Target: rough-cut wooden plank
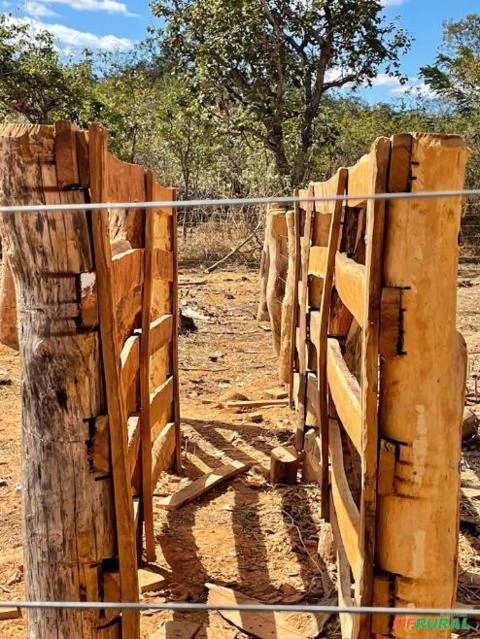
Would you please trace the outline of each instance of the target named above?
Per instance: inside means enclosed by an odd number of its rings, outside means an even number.
[[[312,246],[310,250],[308,270],[308,274],[320,278],[324,278],[326,271],[329,251],[327,246]]]
[[[17,619],[21,617],[21,612],[19,608],[13,607],[9,607],[7,608],[0,608],[0,620],[8,620]]]
[[[272,399],[264,399],[262,400],[238,400],[226,402],[225,407],[228,408],[237,408],[246,410],[250,408],[257,408],[273,406],[288,406],[288,399],[282,399],[278,400]]]
[[[342,355],[338,341],[334,339],[329,339],[327,351],[327,374],[330,391],[339,417],[345,429],[356,448],[360,452],[362,451],[361,430],[361,394],[360,387],[356,379],[349,370]]]
[[[157,505],[162,508],[168,510],[176,510],[196,499],[223,482],[227,481],[242,473],[247,471],[250,467],[251,463],[232,462],[231,464],[223,465],[199,478],[186,487],[174,494],[166,498],[158,500]]]
[[[398,288],[386,287],[382,291],[381,303],[380,326],[379,349],[380,355],[384,357],[393,357],[403,353],[403,349],[402,290]]]
[[[149,639],[193,639],[197,634],[200,628],[200,624],[194,622],[174,620],[175,621],[169,621],[163,622],[162,626],[151,635],[150,635]]]
[[[144,280],[144,249],[131,249],[113,256],[112,263],[113,285],[113,295],[117,305],[126,297],[130,297],[134,290],[142,287]]]
[[[276,355],[280,354],[281,332],[282,304],[285,293],[285,286],[288,264],[287,230],[285,213],[285,209],[272,204],[268,211],[268,222],[266,226],[266,233],[268,234],[269,250],[269,270],[266,293],[266,297],[272,332],[273,349]]]
[[[162,472],[171,468],[174,457],[176,444],[175,431],[175,423],[168,423],[161,431],[160,433],[153,443],[152,452],[152,489],[154,488]]]
[[[397,192],[409,192],[411,174],[410,173],[410,160],[413,140],[411,134],[397,134],[392,137],[391,142],[391,157],[390,168],[388,178],[388,192],[394,193]]]
[[[285,294],[282,303],[280,351],[279,358],[279,382],[288,384],[293,366],[293,353],[291,341],[293,337],[292,323],[294,312],[293,308],[297,300],[297,287],[295,279],[296,275],[295,254],[296,241],[295,234],[295,215],[294,211],[289,211],[285,214],[288,245],[287,253],[288,255],[288,265],[285,288]]]
[[[348,195],[353,198],[348,201],[348,206],[352,208],[357,207],[362,207],[366,205],[366,195],[372,195],[372,184],[370,168],[371,168],[371,158],[370,154],[365,154],[353,167],[349,167],[348,172]]]
[[[166,382],[156,389],[150,394],[150,417],[151,431],[149,435],[151,439],[156,437],[152,434],[155,433],[155,425],[160,421],[160,428],[163,428],[169,418],[171,410],[171,406],[173,398],[173,377],[169,377]]]
[[[352,596],[351,570],[340,533],[333,502],[330,507],[331,523],[337,549],[337,566],[338,580],[337,584],[338,600],[339,607],[351,607],[355,605]],[[342,638],[347,639],[354,639],[358,637],[359,627],[359,616],[346,613],[339,614],[340,619]]]
[[[328,465],[329,437],[328,410],[327,351],[327,344],[333,280],[336,256],[342,219],[343,205],[341,201],[327,202],[330,209],[330,221],[327,238],[327,251],[322,293],[318,318],[318,325],[316,325],[317,316],[310,318],[310,340],[316,344],[317,360],[316,359],[318,409],[317,416],[321,437],[321,447],[322,475],[321,479],[322,499],[321,505],[323,518],[328,520],[329,499],[327,498],[329,487]],[[315,194],[326,196],[333,195],[338,196],[345,193],[347,185],[347,173],[346,169],[340,169],[332,179],[321,185],[316,186]]]
[[[113,269],[108,227],[108,211],[102,210],[93,212],[92,217],[92,229],[97,277],[98,305],[104,370],[110,429],[113,483],[117,531],[122,601],[138,601],[138,582],[133,507],[130,494],[130,479],[128,469],[125,399],[120,370],[120,362],[115,314],[115,300],[113,286]],[[105,132],[100,125],[93,124],[89,130],[90,147],[91,197],[93,202],[106,202],[105,186],[107,177],[107,140]],[[139,611],[125,610],[122,614],[122,634],[135,639],[139,636]]]
[[[140,430],[140,417],[136,415],[129,417],[127,421],[128,445],[128,453],[129,475],[132,479],[136,468],[140,446],[141,435]]]
[[[395,484],[397,493],[378,497],[376,563],[379,569],[393,573],[397,606],[407,602],[438,608],[452,605],[455,601],[458,548],[458,497],[460,478],[458,467],[461,457],[461,426],[464,404],[466,361],[465,345],[456,328],[458,241],[462,207],[462,198],[437,198],[427,201],[390,201],[386,215],[383,279],[386,286],[405,287],[402,296],[405,355],[381,359],[380,436],[389,440],[406,444],[400,447],[397,468],[402,467],[402,481]],[[412,157],[408,161],[412,192],[463,189],[465,168],[469,153],[461,137],[424,134],[413,134]],[[450,632],[436,631],[439,638],[446,639]],[[407,168],[395,174],[407,174]]]
[[[167,251],[160,249],[154,249],[153,256],[153,273],[154,277],[170,282],[172,282],[174,277],[174,263],[173,254],[171,251]]]
[[[304,202],[305,218],[303,236],[301,239],[301,279],[299,283],[299,337],[298,356],[299,378],[298,403],[298,412],[295,445],[298,451],[303,450],[303,442],[305,429],[307,380],[307,363],[306,359],[307,343],[307,319],[308,297],[308,265],[309,255],[312,237],[312,227],[313,203]],[[314,197],[313,185],[307,190],[303,190],[299,192],[301,196]]]
[[[359,546],[360,534],[360,515],[350,490],[344,469],[342,443],[339,429],[335,420],[330,420],[329,436],[332,465],[331,482],[332,499],[335,510],[337,523],[339,528],[340,535],[356,582],[360,577],[360,572],[362,565],[361,551]]]
[[[319,398],[317,374],[308,371],[307,376],[306,390],[305,411],[305,425],[308,427],[320,428]]]
[[[173,324],[173,315],[163,315],[150,324],[150,354],[154,353],[168,344],[172,340]]]
[[[139,368],[140,344],[140,338],[137,334],[128,338],[120,354],[121,366],[121,372],[123,387],[127,393],[133,383],[138,373]]]
[[[294,205],[294,241],[293,250],[294,272],[293,295],[292,315],[291,326],[291,371],[288,382],[289,396],[289,404],[292,409],[295,403],[294,392],[294,375],[297,365],[297,333],[299,317],[299,307],[298,303],[299,295],[299,282],[301,267],[301,247],[300,243],[301,239],[300,230],[300,207],[298,201]],[[298,188],[294,192],[294,197],[298,197]]]
[[[78,186],[80,182],[77,157],[76,140],[76,131],[71,122],[65,120],[55,123],[55,161],[57,180],[60,189],[64,189],[70,187]]]
[[[359,264],[342,253],[337,253],[335,260],[335,287],[342,301],[358,322],[362,327],[365,321],[365,304],[366,270],[364,265]]]
[[[153,524],[152,449],[152,426],[154,422],[152,414],[150,388],[152,341],[151,321],[152,313],[154,265],[154,247],[155,243],[154,230],[155,211],[149,211],[146,215],[144,263],[144,283],[142,313],[142,332],[140,348],[140,389],[141,423],[142,495],[142,510],[145,526],[146,556],[148,561],[154,561],[156,556]],[[152,200],[154,177],[151,171],[146,172],[146,200]]]
[[[88,132],[77,130],[76,135],[77,164],[78,168],[79,184],[82,188],[87,189],[90,187],[89,149]]]
[[[366,264],[367,278],[364,291],[364,321],[359,323],[363,328],[362,342],[361,393],[362,432],[361,441],[362,472],[360,514],[360,546],[362,555],[361,574],[355,585],[355,595],[358,605],[366,606],[371,605],[373,597],[373,568],[375,560],[375,543],[378,449],[378,422],[380,317],[383,275],[383,248],[386,200],[370,201],[367,205],[366,238]],[[374,143],[371,153],[371,192],[378,193],[386,192],[388,185],[388,171],[390,162],[391,144],[389,139],[380,138]],[[371,639],[371,616],[361,615],[359,622],[359,639]]]
[[[167,582],[166,578],[162,575],[158,573],[151,570],[145,569],[139,569],[138,574],[139,586],[139,590],[141,594],[161,589]]]
[[[322,466],[321,439],[315,430],[310,430],[305,435],[303,464],[302,471],[302,480],[307,483],[313,482],[317,483],[321,483],[322,477]]]
[[[310,613],[255,612],[220,611],[221,615],[230,622],[245,632],[261,639],[312,639],[321,634],[329,615],[314,615]],[[248,597],[237,591],[227,588],[207,583],[208,592],[208,604],[215,606],[229,606],[253,604],[257,605],[262,603],[261,601]]]

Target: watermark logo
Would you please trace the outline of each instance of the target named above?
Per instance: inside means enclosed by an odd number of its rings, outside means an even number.
[[[458,617],[425,617],[397,616],[394,621],[393,630],[408,630],[425,631],[446,630],[450,631],[455,630],[470,630],[471,628],[466,617],[462,618]]]

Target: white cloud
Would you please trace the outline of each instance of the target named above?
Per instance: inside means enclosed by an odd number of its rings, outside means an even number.
[[[64,50],[65,46],[77,49],[89,48],[90,49],[99,49],[109,51],[130,49],[135,42],[127,38],[121,38],[111,35],[100,36],[92,33],[79,31],[60,24],[48,24],[33,18],[9,18],[13,22],[30,26],[33,32],[46,31],[50,32],[62,47]]]
[[[29,1],[25,4],[32,4],[37,5],[37,10],[40,11],[39,6],[44,5],[46,12],[51,10],[47,7],[50,5],[66,5],[73,9],[80,11],[102,11],[111,14],[117,14],[130,17],[138,15],[130,12],[126,4],[117,0],[35,0]],[[42,17],[42,15],[38,12],[36,17]],[[44,12],[43,16],[47,16],[48,14]]]
[[[429,86],[418,78],[412,78],[410,81],[403,85],[399,85],[390,91],[391,95],[396,96],[406,96],[430,99],[434,99],[438,97],[435,91]]]
[[[47,5],[40,1],[36,0],[26,0],[23,6],[25,13],[35,18],[54,17],[58,15],[57,13],[50,9]]]
[[[409,0],[383,0],[383,4],[385,7],[394,6],[398,6],[406,3]]]

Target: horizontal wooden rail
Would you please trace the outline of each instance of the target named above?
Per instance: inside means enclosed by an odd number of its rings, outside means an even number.
[[[163,384],[155,389],[150,395],[150,416],[152,428],[152,441],[155,440],[159,429],[163,429],[169,418],[170,410],[173,398],[173,377],[169,377]]]
[[[154,487],[163,471],[171,467],[172,462],[174,455],[176,443],[175,424],[173,423],[167,423],[163,428],[153,443],[152,454],[152,486]]]
[[[364,325],[365,315],[366,269],[364,265],[359,264],[342,253],[337,253],[335,264],[335,287],[342,301],[358,322],[362,327]]]
[[[329,420],[329,446],[332,468],[331,478],[332,490],[332,498],[339,530],[346,554],[356,582],[358,580],[362,565],[360,545],[360,515],[349,487],[344,468],[341,437],[338,423],[334,420]]]
[[[356,164],[348,169],[348,195],[353,198],[348,202],[348,206],[351,208],[365,207],[367,202],[364,196],[370,195],[372,191],[371,160],[371,154],[363,156]],[[354,196],[360,196],[359,199],[353,199]]]
[[[171,342],[172,337],[173,325],[173,315],[163,315],[150,324],[150,354],[154,353]]]
[[[134,289],[142,287],[144,280],[144,249],[132,249],[116,255],[112,259],[112,271],[114,291],[113,290],[115,302],[118,303],[127,296],[129,296]]]
[[[136,467],[140,446],[140,418],[137,414],[129,417],[127,422],[128,442],[128,463],[130,474],[130,478],[132,478]]]
[[[129,390],[139,371],[140,339],[139,335],[133,335],[127,339],[120,354],[121,366],[121,373],[123,386],[127,395]]]
[[[329,250],[328,247],[322,246],[311,246],[309,257],[308,274],[321,278],[325,278]]]
[[[361,434],[362,421],[361,418],[361,396],[359,382],[349,370],[342,355],[339,342],[334,339],[329,339],[327,346],[327,376],[331,394],[338,415],[345,429],[358,452],[362,455]]]

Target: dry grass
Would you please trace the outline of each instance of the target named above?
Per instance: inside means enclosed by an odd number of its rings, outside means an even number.
[[[255,226],[243,219],[230,218],[228,221],[215,219],[211,219],[196,226],[188,228],[185,237],[179,229],[179,265],[184,266],[199,266],[206,267],[221,259],[244,240],[247,236],[251,234]],[[261,253],[263,231],[259,230],[254,238],[234,255],[228,263],[229,268],[233,265],[250,266],[258,265]]]

